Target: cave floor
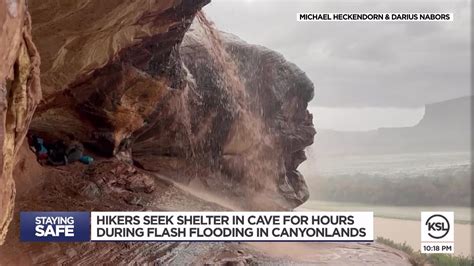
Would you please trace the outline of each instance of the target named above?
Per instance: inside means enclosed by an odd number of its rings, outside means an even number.
[[[276,264],[284,265],[289,264],[358,265],[410,265],[405,255],[400,252],[379,244],[303,243],[204,243],[186,242],[152,243],[96,242],[74,243],[27,243],[19,241],[19,211],[140,211],[144,210],[205,211],[231,210],[219,204],[195,195],[168,181],[156,177],[151,177],[154,183],[152,192],[138,185],[131,189],[123,184],[118,177],[124,174],[130,175],[130,169],[119,162],[111,160],[100,160],[91,166],[77,164],[56,168],[44,167],[37,179],[42,180],[41,184],[17,197],[14,217],[4,245],[0,247],[0,265],[64,264],[69,265],[90,265],[103,264],[107,265],[138,264],[195,265],[209,264],[213,265]]]

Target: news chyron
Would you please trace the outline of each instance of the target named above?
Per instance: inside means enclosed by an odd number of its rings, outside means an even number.
[[[159,241],[182,242],[216,241],[220,242],[233,241],[247,241],[336,242],[370,242],[374,241],[373,212],[90,212],[20,212],[20,240],[28,242],[74,242],[97,241]]]

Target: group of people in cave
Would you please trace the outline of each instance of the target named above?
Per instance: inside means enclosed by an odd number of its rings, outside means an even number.
[[[44,139],[39,137],[36,135],[32,135],[30,139],[30,147],[35,153],[40,164],[45,165],[57,166],[66,165],[76,162],[81,162],[85,164],[90,164],[94,161],[92,157],[84,154],[84,146],[78,141],[73,138],[69,140],[58,140],[48,143],[46,143]]]

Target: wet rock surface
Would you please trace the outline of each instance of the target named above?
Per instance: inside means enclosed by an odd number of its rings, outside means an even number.
[[[193,24],[186,34],[180,48],[181,57],[187,72],[187,85],[179,102],[184,103],[186,109],[180,112],[175,105],[169,106],[170,110],[163,113],[176,113],[175,119],[169,124],[167,119],[161,119],[146,132],[140,136],[132,147],[134,160],[145,169],[164,172],[183,182],[196,178],[208,187],[218,191],[225,195],[234,194],[236,198],[245,195],[249,200],[243,208],[254,209],[290,209],[306,201],[309,195],[304,179],[296,169],[301,162],[305,160],[304,148],[312,143],[315,132],[312,122],[312,116],[307,110],[307,105],[313,96],[313,84],[299,68],[285,60],[281,55],[263,47],[248,44],[234,36],[217,31],[203,14],[198,14]]]

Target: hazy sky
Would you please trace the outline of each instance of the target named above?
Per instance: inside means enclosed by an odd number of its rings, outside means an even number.
[[[384,126],[405,126],[414,124],[422,117],[424,104],[445,100],[470,94],[470,0],[424,1],[396,1],[382,0],[361,1],[357,0],[345,1],[331,0],[321,1],[299,0],[213,0],[204,10],[215,23],[219,29],[233,33],[250,43],[260,44],[282,53],[287,59],[297,64],[315,83],[315,98],[311,103],[311,110],[315,111],[316,122],[319,128],[331,128],[343,130],[363,130]],[[431,12],[454,13],[454,22],[296,22],[297,12]],[[359,121],[349,125],[348,120]]]

